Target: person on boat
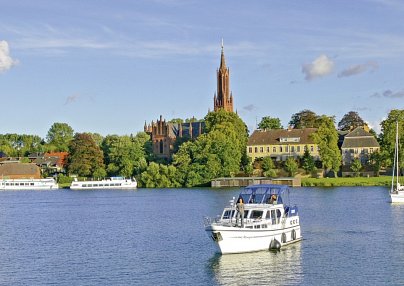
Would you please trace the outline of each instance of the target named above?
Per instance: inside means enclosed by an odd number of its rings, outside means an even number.
[[[277,197],[274,193],[271,197],[270,202],[270,204],[277,204]]]
[[[238,221],[240,217],[241,223],[241,227],[243,227],[244,223],[244,205],[242,197],[239,197],[239,198],[236,205],[237,214],[236,217],[236,225],[238,225]]]

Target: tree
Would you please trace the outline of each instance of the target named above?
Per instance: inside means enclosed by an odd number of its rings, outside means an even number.
[[[311,156],[307,144],[302,158],[301,161],[302,168],[305,170],[306,174],[310,173],[316,170],[316,168],[313,156]]]
[[[260,123],[258,124],[258,128],[261,129],[265,130],[266,129],[281,129],[283,128],[281,124],[281,122],[279,118],[273,118],[269,116],[265,116],[267,117],[263,117]]]
[[[362,118],[360,117],[358,113],[354,111],[350,111],[342,117],[341,121],[338,124],[338,129],[343,131],[347,131],[355,129],[357,127],[361,127],[365,125],[366,124]]]
[[[357,177],[358,177],[362,168],[362,165],[359,159],[357,158],[356,157],[352,163],[350,169],[351,167],[352,172],[354,172],[354,176]]]
[[[101,145],[105,155],[105,162],[107,166],[107,171],[110,176],[119,176],[130,177],[134,175],[139,174],[146,169],[147,165],[146,156],[144,148],[144,138],[143,133],[138,136],[128,136],[108,135]]]
[[[376,175],[378,177],[380,173],[380,170],[384,160],[383,156],[381,152],[374,152],[370,154],[370,158],[369,160],[372,167],[375,173],[375,177]]]
[[[312,134],[314,143],[318,145],[319,149],[319,153],[324,167],[326,171],[331,170],[337,172],[341,164],[342,157],[340,151],[338,147],[338,134],[335,128],[333,118],[323,115],[319,120],[321,123],[316,132]]]
[[[53,151],[68,151],[68,147],[70,142],[73,138],[74,131],[73,130],[68,124],[64,123],[54,123],[49,130],[46,137],[47,141],[49,145],[53,146]]]
[[[246,151],[246,146],[248,139],[248,130],[246,124],[242,120],[236,113],[230,112],[221,109],[215,112],[210,112],[206,115],[205,120],[205,124],[206,132],[208,133],[214,130],[218,130],[224,134],[231,133],[234,131],[235,138],[233,142],[233,147],[238,149],[241,155],[239,164],[242,169],[248,163]]]
[[[394,151],[396,132],[396,123],[398,120],[399,126],[399,137],[400,135],[399,141],[400,143],[399,150],[404,150],[404,110],[391,110],[388,115],[387,119],[383,120],[381,123],[381,132],[379,142],[381,146],[382,154],[386,161],[386,165],[392,165],[394,156]],[[399,157],[400,167],[403,168],[404,166],[404,152],[399,152]]]
[[[310,128],[316,128],[319,126],[319,122],[317,121],[319,117],[317,114],[310,110],[306,109],[294,114],[293,114],[289,123],[290,126],[295,129]]]
[[[85,133],[76,133],[73,139],[69,145],[69,154],[68,158],[67,169],[70,174],[75,174],[79,176],[88,177],[92,176],[97,177],[105,173],[105,168],[103,160],[103,152],[90,135]],[[104,169],[104,172],[101,170]]]
[[[289,174],[289,176],[294,176],[296,173],[298,169],[298,165],[296,161],[293,157],[289,157],[285,162],[285,169]]]
[[[274,163],[271,157],[268,156],[263,158],[261,163],[261,167],[263,171],[263,175],[267,177],[274,177],[276,176],[276,172]]]

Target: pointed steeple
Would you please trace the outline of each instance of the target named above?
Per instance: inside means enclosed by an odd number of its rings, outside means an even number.
[[[226,65],[225,61],[224,50],[223,38],[222,37],[221,52],[221,58],[220,67],[221,71],[222,69],[226,69]]]
[[[217,92],[214,96],[214,111],[221,109],[228,111],[233,112],[233,97],[230,93],[230,84],[229,80],[230,74],[229,68],[226,67],[224,52],[223,38],[222,40],[221,55],[220,67],[217,71]]]

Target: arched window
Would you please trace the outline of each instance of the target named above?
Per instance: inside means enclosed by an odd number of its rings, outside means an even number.
[[[162,155],[163,151],[163,140],[160,140],[160,152]]]

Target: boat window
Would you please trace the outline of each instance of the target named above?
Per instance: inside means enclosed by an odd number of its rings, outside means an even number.
[[[281,216],[281,212],[278,208],[277,210],[277,217],[280,218]]]
[[[250,217],[251,218],[253,219],[262,218],[263,212],[263,211],[256,210],[252,210]]]
[[[276,224],[276,221],[275,210],[271,210],[272,224]]]
[[[266,219],[270,219],[270,212],[269,209],[266,213]]]
[[[260,225],[255,225],[254,227],[255,229],[259,229],[260,227]]]
[[[35,183],[30,183],[31,186],[35,185],[33,184]]]
[[[226,210],[224,213],[222,218],[224,219],[228,219],[232,217],[233,217],[235,210]]]

